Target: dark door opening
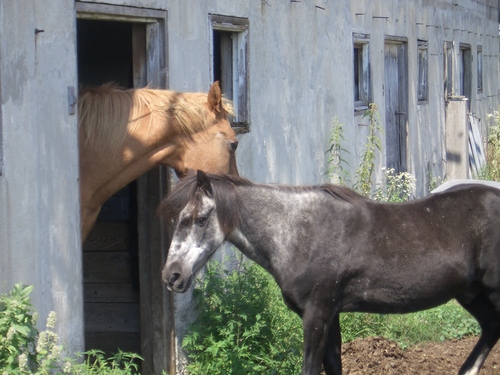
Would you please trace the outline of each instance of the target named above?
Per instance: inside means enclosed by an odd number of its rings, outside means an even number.
[[[137,224],[137,187],[134,181],[109,199],[104,205],[93,229],[83,246],[84,302],[85,332],[85,349],[100,349],[109,354],[118,352],[118,350],[141,353],[138,247]],[[133,55],[132,40],[133,24],[124,22],[102,21],[77,19],[77,30],[78,72],[80,86],[94,86],[113,81],[126,89],[133,87]]]

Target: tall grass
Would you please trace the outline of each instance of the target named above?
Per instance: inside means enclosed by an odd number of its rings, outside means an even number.
[[[432,309],[408,314],[397,314],[391,315],[355,313],[342,314],[340,319],[342,329],[343,341],[348,342],[358,338],[373,336],[381,336],[394,341],[404,348],[424,342],[437,342],[449,339],[459,339],[463,337],[480,334],[480,329],[476,320],[453,300],[448,303]]]

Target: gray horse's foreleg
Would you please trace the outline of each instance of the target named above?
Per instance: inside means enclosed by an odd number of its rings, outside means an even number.
[[[500,317],[495,303],[481,291],[472,302],[466,301],[466,302],[457,297],[458,302],[477,320],[482,330],[482,334],[479,340],[465,362],[460,369],[459,375],[477,375],[488,355],[491,350],[500,338]]]
[[[330,324],[330,327],[328,332],[328,336],[325,348],[323,363],[323,367],[326,375],[342,375],[341,350],[341,333],[339,319],[339,314],[335,314]]]
[[[323,319],[321,315],[316,312],[306,310],[302,317],[304,335],[303,360],[302,375],[320,375],[324,356],[326,343],[327,343],[330,323],[330,319]]]
[[[459,375],[475,375],[479,374],[480,369],[487,357],[489,353],[499,338],[499,332],[484,332],[481,336],[478,342],[475,346],[473,350],[465,362],[462,366],[459,371]]]

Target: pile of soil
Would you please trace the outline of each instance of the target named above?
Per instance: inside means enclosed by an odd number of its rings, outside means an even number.
[[[347,375],[376,375],[380,374],[391,375],[417,374],[421,375],[456,374],[478,340],[478,337],[470,337],[459,340],[453,340],[437,343],[427,343],[402,350],[395,342],[379,337],[372,337],[364,339],[359,339],[343,345],[342,352],[343,373]],[[491,352],[481,370],[479,375],[500,375],[500,342]]]

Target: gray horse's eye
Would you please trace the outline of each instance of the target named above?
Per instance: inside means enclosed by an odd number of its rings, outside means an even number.
[[[201,227],[205,225],[208,219],[208,216],[202,216],[204,217],[199,217],[195,219],[195,225]]]

